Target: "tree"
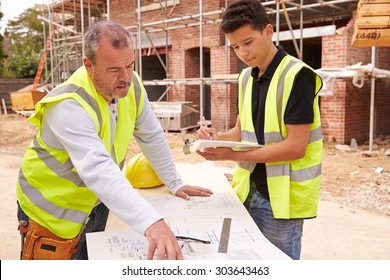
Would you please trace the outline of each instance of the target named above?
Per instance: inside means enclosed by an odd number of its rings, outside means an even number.
[[[9,32],[9,38],[11,43],[10,52],[10,56],[6,64],[7,76],[17,78],[30,78],[34,77],[38,67],[41,56],[41,52],[45,46],[42,21],[40,19],[43,15],[43,11],[37,10],[31,8],[23,12],[15,21],[9,21],[7,28]],[[46,23],[45,32],[49,30],[47,23]]]

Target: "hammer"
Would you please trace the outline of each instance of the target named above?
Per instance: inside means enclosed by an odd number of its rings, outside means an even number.
[[[21,245],[20,260],[22,260],[23,252],[24,245],[25,241],[26,232],[28,231],[28,221],[24,220],[20,220],[19,223],[19,229],[21,236]]]

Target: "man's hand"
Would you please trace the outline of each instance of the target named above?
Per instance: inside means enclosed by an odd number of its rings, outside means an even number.
[[[196,151],[196,153],[203,157],[207,160],[213,161],[226,160],[236,160],[235,156],[238,152],[235,151],[230,148],[208,148],[201,151]]]
[[[183,256],[180,248],[177,242],[176,238],[168,226],[163,220],[159,220],[153,224],[146,230],[145,235],[148,240],[149,244],[147,254],[147,259],[152,260],[155,252],[157,249],[157,260],[161,260],[165,259],[172,260],[182,260]]]
[[[218,138],[217,130],[214,128],[210,128],[206,126],[202,126],[197,130],[196,134],[199,139],[213,140],[217,140]]]
[[[175,196],[177,196],[186,200],[190,200],[190,196],[209,196],[214,193],[210,190],[209,189],[195,186],[186,185],[178,190],[175,194]]]

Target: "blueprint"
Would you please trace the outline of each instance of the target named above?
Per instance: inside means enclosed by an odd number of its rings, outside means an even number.
[[[182,247],[183,258],[198,260],[207,259],[224,260],[285,259],[289,259],[286,255],[268,241],[262,234],[237,196],[232,189],[226,178],[221,171],[209,164],[195,164],[179,166],[178,170],[190,184],[196,181],[197,185],[203,186],[210,184],[216,188],[213,195],[209,197],[193,197],[189,200],[183,200],[159,189],[148,191],[142,191],[143,197],[163,215],[166,222],[176,236],[181,236],[209,241],[210,244],[178,242]],[[145,259],[148,245],[147,239],[142,235],[134,231],[129,226],[123,229],[87,234],[87,239],[89,259],[132,259],[136,260]],[[228,239],[228,248],[227,253],[218,253],[224,218],[231,218],[231,224]],[[208,178],[207,182],[203,184],[198,178]],[[205,176],[190,176],[195,172],[200,173]],[[193,182],[188,179],[194,178]]]

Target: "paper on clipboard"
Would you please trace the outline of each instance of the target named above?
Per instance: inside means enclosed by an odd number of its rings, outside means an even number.
[[[184,146],[183,149],[184,153],[187,154],[195,153],[196,151],[201,150],[207,148],[214,148],[227,147],[232,149],[236,151],[245,151],[257,149],[262,147],[262,145],[249,143],[240,142],[234,141],[212,140],[196,140]]]

